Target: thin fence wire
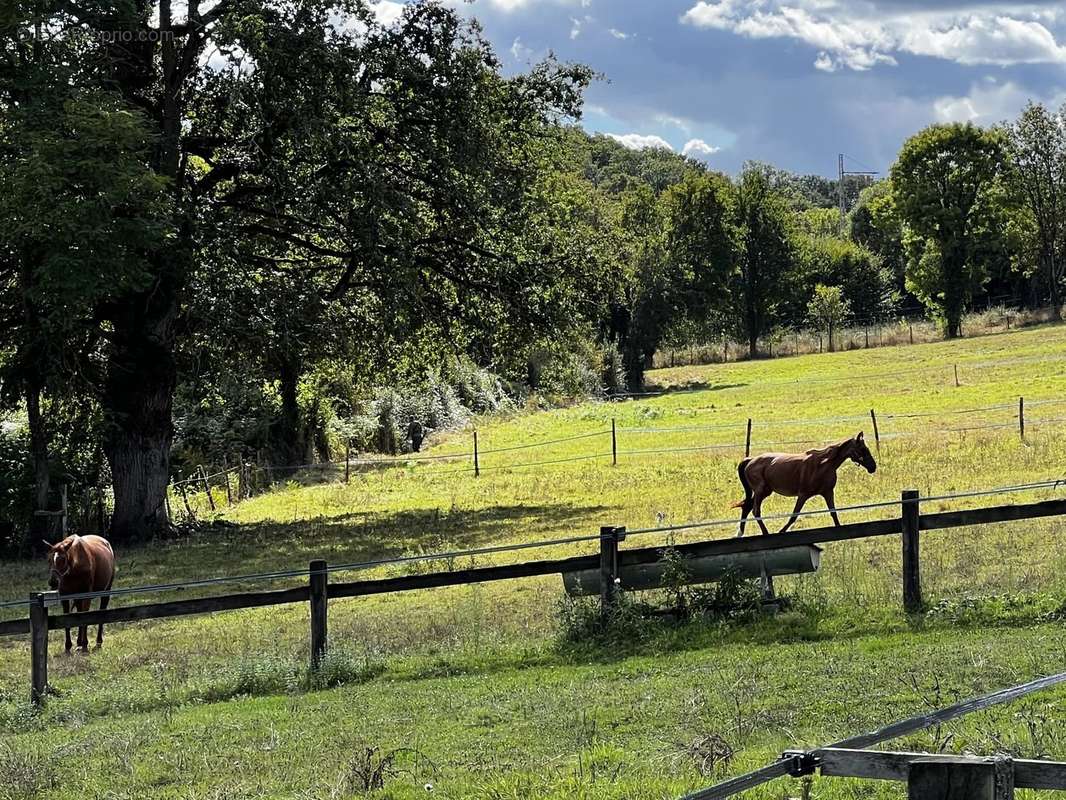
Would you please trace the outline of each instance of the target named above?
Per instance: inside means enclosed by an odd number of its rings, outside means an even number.
[[[327,566],[326,572],[350,571],[403,563],[438,560],[451,560],[488,554],[495,554],[598,540],[601,536],[595,534],[438,553],[401,556],[391,558]],[[265,581],[307,576],[309,572],[306,568],[230,576],[225,576],[172,583],[123,588],[106,591],[64,595],[62,599],[69,600],[173,591],[230,583]],[[1048,479],[1041,481],[982,490],[935,495],[919,498],[921,502],[929,502],[1006,494],[1041,489],[1052,489],[1066,485],[1066,479]],[[738,519],[734,517],[683,524],[626,530],[626,537],[738,524]],[[888,500],[827,509],[815,509],[801,512],[794,516],[801,517],[901,506],[900,500]],[[788,512],[747,518],[749,522],[769,521],[792,517]],[[31,600],[0,601],[0,608],[28,606]]]

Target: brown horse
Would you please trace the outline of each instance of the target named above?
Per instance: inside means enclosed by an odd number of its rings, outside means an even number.
[[[71,535],[55,545],[45,542],[49,547],[48,560],[50,571],[49,586],[59,591],[64,613],[70,613],[71,601],[61,597],[65,595],[111,590],[115,572],[115,558],[110,544],[106,539],[95,535]],[[88,652],[88,641],[87,626],[79,626],[77,643],[80,650]],[[72,601],[78,612],[84,612],[90,610],[91,600],[83,598]],[[96,646],[101,647],[103,640],[103,623],[98,626]],[[110,597],[103,594],[100,598],[100,610],[107,609]],[[70,652],[72,648],[69,626],[66,630],[66,652]]]
[[[742,460],[738,466],[738,474],[745,491],[745,499],[734,506],[742,509],[738,536],[743,536],[747,516],[753,511],[763,534],[770,534],[762,519],[762,501],[774,493],[797,498],[795,507],[790,518],[780,531],[784,532],[794,523],[807,500],[818,494],[824,498],[835,525],[841,526],[835,509],[834,494],[838,468],[848,459],[862,466],[870,473],[876,472],[876,463],[863,438],[863,433],[859,432],[856,436],[822,449],[810,450],[803,454],[768,453]]]

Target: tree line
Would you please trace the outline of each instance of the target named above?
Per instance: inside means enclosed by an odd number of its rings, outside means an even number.
[[[24,549],[41,538],[58,481],[71,481],[77,492],[104,486],[112,499],[107,532],[117,542],[169,534],[165,486],[189,462],[257,452],[282,465],[332,457],[369,415],[448,421],[525,397],[639,386],[656,350],[668,343],[728,334],[747,341],[753,358],[763,337],[813,319],[831,328],[847,316],[888,317],[907,299],[920,302],[956,336],[962,311],[983,293],[1007,290],[1029,302],[1059,302],[1063,231],[1063,116],[1031,105],[1017,122],[1003,127],[935,126],[908,140],[888,180],[835,182],[751,162],[735,178],[663,150],[634,151],[578,128],[583,92],[595,77],[586,66],[550,60],[508,76],[478,27],[437,2],[408,3],[400,19],[385,25],[370,2],[191,0],[181,14],[167,1],[134,3],[72,0],[15,0],[0,15],[0,393],[10,424],[0,443],[5,544]],[[395,424],[366,445],[396,449]],[[834,208],[841,188],[850,210],[844,220]]]

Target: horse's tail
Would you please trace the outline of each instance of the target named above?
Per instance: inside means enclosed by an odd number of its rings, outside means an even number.
[[[738,477],[745,491],[745,495],[744,499],[733,504],[730,508],[744,508],[750,503],[753,497],[753,491],[748,481],[746,474],[746,469],[752,459],[746,458],[738,463]]]

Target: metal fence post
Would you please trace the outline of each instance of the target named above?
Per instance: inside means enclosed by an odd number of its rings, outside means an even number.
[[[1020,395],[1018,403],[1018,410],[1019,432],[1022,443],[1025,441],[1025,432],[1024,409],[1024,398]]]
[[[915,490],[903,490],[901,501],[902,527],[902,557],[903,603],[906,613],[915,613],[921,610],[922,602],[920,575],[920,523],[919,492]]]
[[[478,446],[478,434],[475,429],[473,432],[473,447],[474,469],[475,477],[479,477],[480,473]]]
[[[311,659],[310,664],[312,672],[317,669],[327,649],[328,584],[327,562],[323,560],[310,561],[309,570],[310,597],[311,641]]]
[[[612,454],[612,464],[617,466],[617,451],[616,428],[616,423],[615,418],[612,418],[611,423],[611,432]]]
[[[751,445],[752,419],[748,417],[746,429],[745,454],[745,458],[750,457]]]

